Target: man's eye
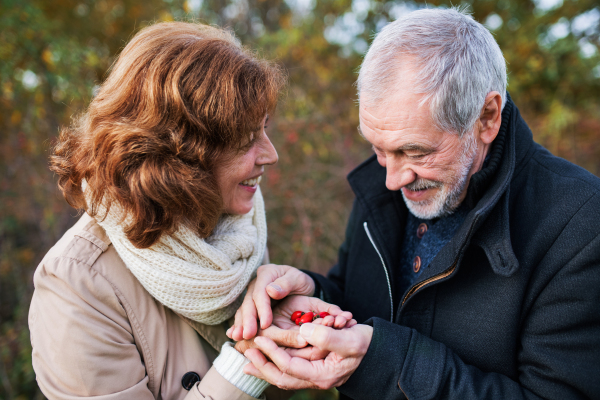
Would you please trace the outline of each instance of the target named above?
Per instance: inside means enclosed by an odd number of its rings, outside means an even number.
[[[406,155],[411,159],[421,159],[421,158],[425,157],[426,154],[409,154],[411,155]]]

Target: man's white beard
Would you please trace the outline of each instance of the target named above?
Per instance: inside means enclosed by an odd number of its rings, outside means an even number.
[[[465,143],[463,149],[463,153],[459,161],[459,168],[455,175],[455,180],[451,183],[445,183],[420,178],[405,186],[408,190],[419,190],[431,188],[441,188],[434,197],[420,202],[415,202],[406,198],[403,191],[401,191],[406,205],[410,212],[419,219],[430,219],[447,216],[453,213],[461,204],[461,197],[468,183],[468,176],[473,164],[477,148],[477,144],[473,133],[466,133],[470,136],[465,139]]]

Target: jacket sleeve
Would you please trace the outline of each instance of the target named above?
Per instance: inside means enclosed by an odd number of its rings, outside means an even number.
[[[316,288],[314,296],[321,297],[326,302],[338,305],[342,308],[344,307],[344,299],[343,294],[345,286],[346,265],[348,258],[349,250],[352,245],[353,236],[357,229],[356,225],[359,224],[358,212],[358,208],[355,200],[353,208],[346,228],[345,239],[340,248],[338,254],[338,263],[331,268],[326,277],[320,274],[310,271],[305,270],[303,271],[312,277],[316,284]]]
[[[465,400],[478,399],[600,399],[600,308],[600,237],[596,237],[571,262],[564,266],[542,290],[524,321],[518,360],[519,377],[517,381],[501,374],[482,370],[463,362],[450,348],[423,335],[412,329],[375,318],[366,322],[374,327],[372,343],[359,367],[339,391],[355,399],[378,399],[382,400],[401,399],[419,400],[440,398]]]

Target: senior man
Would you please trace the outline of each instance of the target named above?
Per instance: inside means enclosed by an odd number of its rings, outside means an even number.
[[[245,370],[284,388],[338,387],[342,398],[365,399],[575,399],[600,397],[600,180],[586,171],[550,153],[532,140],[532,134],[506,90],[506,66],[500,49],[487,29],[458,10],[418,10],[386,26],[376,37],[363,62],[358,79],[360,134],[373,145],[375,154],[348,176],[356,197],[338,263],[326,277],[284,266],[262,266],[229,333],[235,340],[252,338],[256,332],[257,312],[263,328],[270,324],[270,298],[279,299],[290,293],[320,296],[352,313],[359,324],[339,331],[313,323],[301,326],[300,333],[312,346],[332,352],[319,361],[315,349],[283,350],[267,338],[254,339],[261,351],[250,349],[245,354],[253,362]]]

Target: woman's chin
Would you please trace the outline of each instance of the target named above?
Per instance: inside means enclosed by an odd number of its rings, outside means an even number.
[[[236,201],[225,207],[224,212],[225,214],[240,215],[246,214],[252,210],[253,204],[253,199],[252,197],[248,200],[240,200]]]

